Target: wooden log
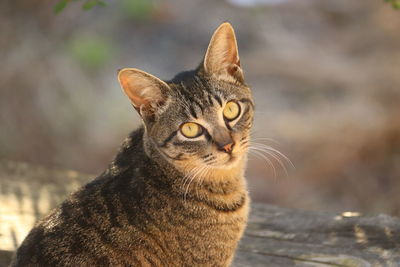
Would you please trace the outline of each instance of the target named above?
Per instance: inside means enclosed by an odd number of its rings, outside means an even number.
[[[249,224],[246,230],[245,235],[240,244],[234,266],[350,266],[400,266],[400,219],[386,215],[370,216],[359,216],[355,213],[345,212],[341,214],[337,214],[326,212],[314,212],[289,209],[263,204],[253,204]]]
[[[400,219],[386,215],[368,216],[361,216],[355,213],[336,214],[327,212],[316,212],[296,210],[278,207],[265,204],[253,203],[249,223],[244,236],[240,244],[233,266],[237,267],[246,266],[256,267],[263,266],[400,266]],[[73,171],[49,169],[16,162],[0,161],[0,266],[7,266],[11,259],[12,252],[19,244],[30,229],[35,221],[61,202],[70,193],[95,176],[82,174]]]
[[[74,171],[64,170],[50,169],[17,162],[5,161],[0,161],[0,250],[14,250],[21,243],[36,221],[44,216],[53,208],[59,204],[71,193],[90,180],[93,176],[82,174]]]

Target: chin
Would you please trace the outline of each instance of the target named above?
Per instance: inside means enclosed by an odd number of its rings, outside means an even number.
[[[243,155],[239,154],[232,154],[220,160],[219,162],[212,165],[214,168],[221,169],[231,169],[237,167],[239,164],[243,159]]]

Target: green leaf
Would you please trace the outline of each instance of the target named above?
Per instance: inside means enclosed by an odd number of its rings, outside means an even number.
[[[82,6],[83,9],[87,11],[88,10],[89,10],[98,5],[100,6],[104,6],[107,4],[104,1],[100,0],[89,0],[85,2]]]
[[[389,1],[391,2],[393,8],[398,9],[400,9],[400,0],[393,0]]]
[[[154,14],[155,8],[155,1],[153,0],[120,0],[121,6],[124,12],[129,16],[134,19],[145,20],[151,19],[152,15]]]
[[[98,0],[98,5],[102,7],[105,7],[107,5],[106,2],[102,1],[103,0]]]
[[[53,10],[55,14],[57,14],[61,12],[63,10],[64,10],[68,3],[68,0],[61,0],[61,1],[55,4]]]
[[[83,9],[87,11],[88,10],[92,9],[93,7],[97,5],[97,1],[95,0],[88,0],[90,1],[86,1],[82,6]]]
[[[384,0],[384,2],[389,3],[391,4],[394,9],[398,9],[399,11],[400,7],[400,0]]]

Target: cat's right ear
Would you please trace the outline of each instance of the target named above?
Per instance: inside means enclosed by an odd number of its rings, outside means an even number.
[[[162,105],[167,99],[167,93],[170,89],[168,85],[163,81],[152,75],[138,69],[130,68],[123,68],[118,73],[118,79],[121,86],[125,93],[131,101],[136,110],[138,111],[141,116],[154,114],[158,106]]]
[[[214,33],[212,37],[205,56],[203,64],[203,68],[207,74],[211,75],[223,80],[237,81],[244,82],[243,72],[240,65],[240,61],[239,57],[237,44],[235,35],[234,30],[230,23],[226,22],[221,24]]]

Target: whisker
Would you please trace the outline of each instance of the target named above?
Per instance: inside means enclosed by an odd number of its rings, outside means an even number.
[[[189,171],[189,172],[185,177],[185,181],[183,185],[183,189],[185,188],[186,182],[188,182],[191,178],[197,171],[201,169],[201,166],[197,166],[193,168]]]
[[[260,153],[263,152],[274,158],[278,163],[284,171],[287,177],[289,176],[286,166],[282,163],[281,159],[274,154],[269,152],[270,151],[264,150],[265,149],[258,147],[254,147],[255,146],[251,147],[251,148],[260,152]]]
[[[197,182],[196,191],[197,198],[200,198],[198,188],[199,190],[199,186],[201,190],[201,186],[203,182],[208,175],[210,170],[211,170],[211,167],[207,166],[206,165],[205,171],[200,177],[200,179],[198,183]]]
[[[263,141],[263,140],[271,142],[277,144],[279,144],[279,142],[271,138],[260,137],[256,137],[252,136],[251,139],[254,140],[258,140]]]
[[[195,179],[199,177],[200,179],[201,180],[208,168],[207,166],[201,166],[203,167],[200,172],[196,173],[196,174],[192,179],[193,182],[194,180]],[[196,186],[195,189],[195,190],[198,198],[198,193],[197,188]],[[190,183],[188,186],[189,188]]]
[[[260,152],[256,150],[252,150],[251,151],[252,147],[250,147],[250,152],[252,152],[259,156],[267,162],[268,164],[272,169],[274,174],[274,178],[278,177],[277,176],[276,170],[273,164],[270,159],[268,159],[265,155]]]
[[[255,145],[266,149],[270,151],[275,153],[283,158],[287,163],[291,165],[291,167],[295,169],[295,167],[291,160],[284,154],[276,149],[270,146],[260,143],[255,142],[251,142],[252,145]]]
[[[186,198],[189,190],[190,185],[199,173],[200,173],[204,170],[205,166],[201,165],[203,166],[198,166],[200,167],[198,171],[195,171],[197,172],[193,175],[191,177],[188,184],[187,183],[186,189],[184,195],[184,199],[186,202]]]
[[[189,170],[187,174],[183,177],[182,190],[184,190],[186,183],[189,182],[189,181],[194,174],[194,173],[198,171],[202,166],[196,166]]]

